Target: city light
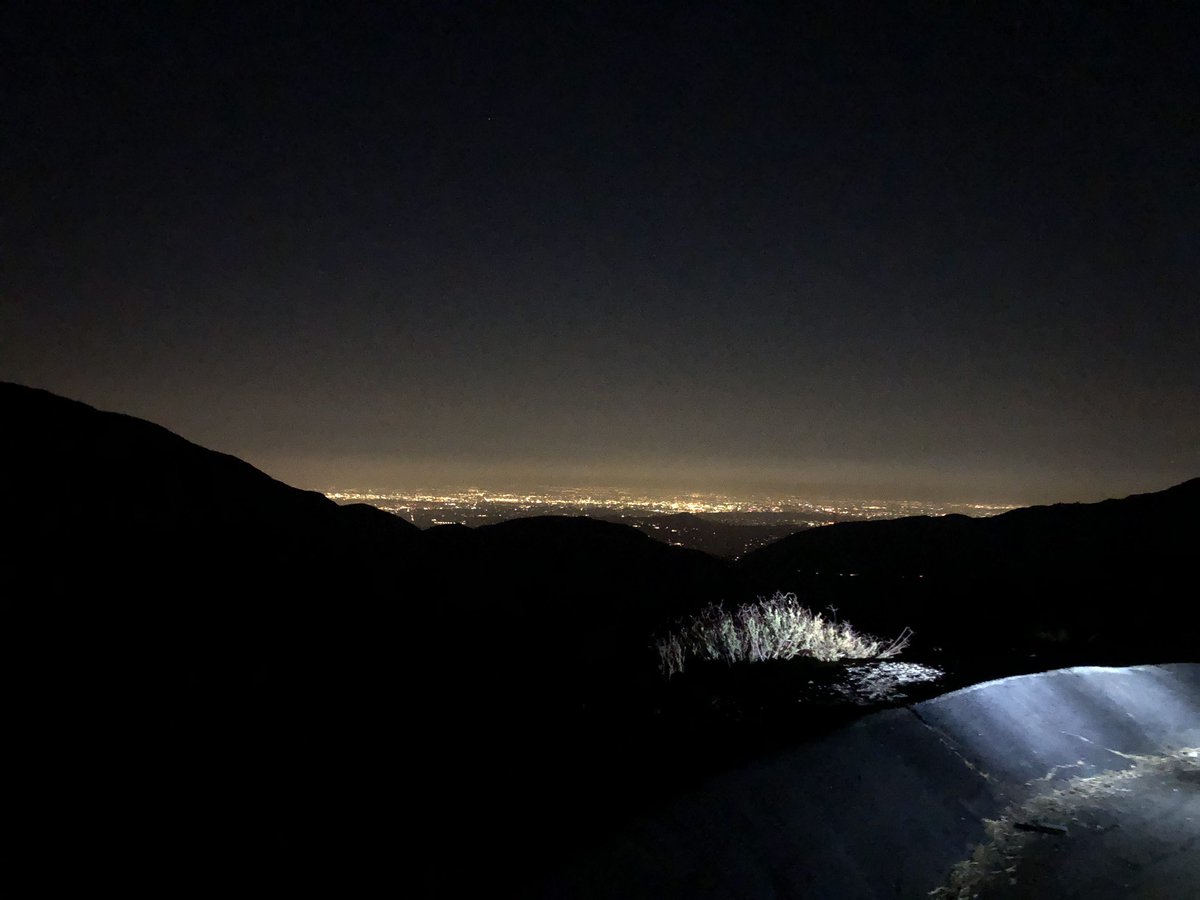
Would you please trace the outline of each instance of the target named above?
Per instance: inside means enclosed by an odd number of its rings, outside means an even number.
[[[550,488],[527,492],[509,492],[472,488],[461,490],[396,491],[371,489],[328,489],[325,495],[339,503],[366,503],[402,516],[421,526],[451,523],[473,525],[538,515],[587,515],[604,518],[665,516],[684,513],[709,517],[728,524],[777,524],[789,521],[808,527],[842,521],[900,518],[904,516],[962,514],[978,517],[994,515],[1015,508],[1017,504],[940,503],[912,500],[888,500],[870,499],[816,502],[797,496],[736,496],[703,493],[649,495],[614,489],[590,488]]]

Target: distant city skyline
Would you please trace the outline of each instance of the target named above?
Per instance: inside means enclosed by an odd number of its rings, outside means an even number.
[[[851,520],[886,519],[915,515],[944,515],[952,513],[980,516],[995,515],[1014,508],[1007,504],[936,503],[908,500],[868,499],[819,502],[807,497],[782,494],[760,494],[754,495],[657,492],[644,493],[609,489],[550,488],[529,492],[470,489],[458,491],[372,491],[330,490],[325,495],[340,503],[366,503],[400,515],[420,525],[455,523],[471,525],[533,515],[587,515],[604,518],[647,517],[689,514],[736,524],[796,522],[811,526]]]
[[[727,496],[744,500],[785,497],[802,498],[811,503],[879,500],[936,504],[1015,506],[1061,502],[1089,502],[1160,490],[1186,480],[1167,473],[1125,470],[1100,473],[1020,472],[985,471],[952,464],[922,469],[849,462],[796,465],[746,463],[722,466],[677,462],[664,466],[623,466],[603,462],[587,465],[506,466],[493,461],[454,466],[435,461],[422,465],[386,460],[303,460],[262,457],[255,463],[282,480],[322,492],[369,491],[403,494],[426,492],[549,493],[576,490],[629,493],[647,497]]]

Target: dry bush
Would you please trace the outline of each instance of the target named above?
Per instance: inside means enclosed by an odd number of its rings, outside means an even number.
[[[686,660],[695,659],[735,663],[803,657],[824,661],[847,659],[881,659],[895,656],[907,647],[911,632],[907,629],[893,641],[888,642],[855,632],[848,623],[829,619],[802,606],[795,595],[778,592],[771,597],[727,611],[720,604],[711,604],[692,619],[655,641],[663,673],[668,677],[682,672]]]

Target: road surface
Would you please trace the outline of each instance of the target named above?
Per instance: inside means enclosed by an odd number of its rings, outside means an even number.
[[[727,774],[634,824],[618,836],[529,888],[530,897],[782,900],[917,898],[1191,898],[1200,892],[1200,664],[1175,664],[1125,668],[1081,668],[1003,679],[870,716],[835,734]]]

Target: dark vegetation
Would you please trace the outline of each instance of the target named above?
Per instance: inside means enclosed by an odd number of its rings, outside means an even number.
[[[450,526],[423,530],[367,506],[343,506],[277,482],[239,460],[200,448],[156,426],[18,385],[0,385],[6,635],[14,645],[15,741],[43,770],[48,804],[61,811],[41,840],[68,865],[87,867],[98,883],[177,895],[213,885],[352,889],[382,879],[408,896],[496,895],[645,807],[742,756],[762,753],[862,712],[805,690],[838,677],[838,664],[793,660],[746,667],[700,666],[668,682],[660,675],[652,637],[710,604],[790,591],[818,610],[831,606],[860,630],[890,638],[909,626],[916,632],[905,658],[937,663],[950,671],[942,690],[978,679],[1070,664],[1196,660],[1200,618],[1193,598],[1200,480],[1123,501],[1026,509],[979,521],[955,516],[838,525],[801,532],[734,562],[657,542],[629,527],[582,518],[531,518],[475,529]]]

